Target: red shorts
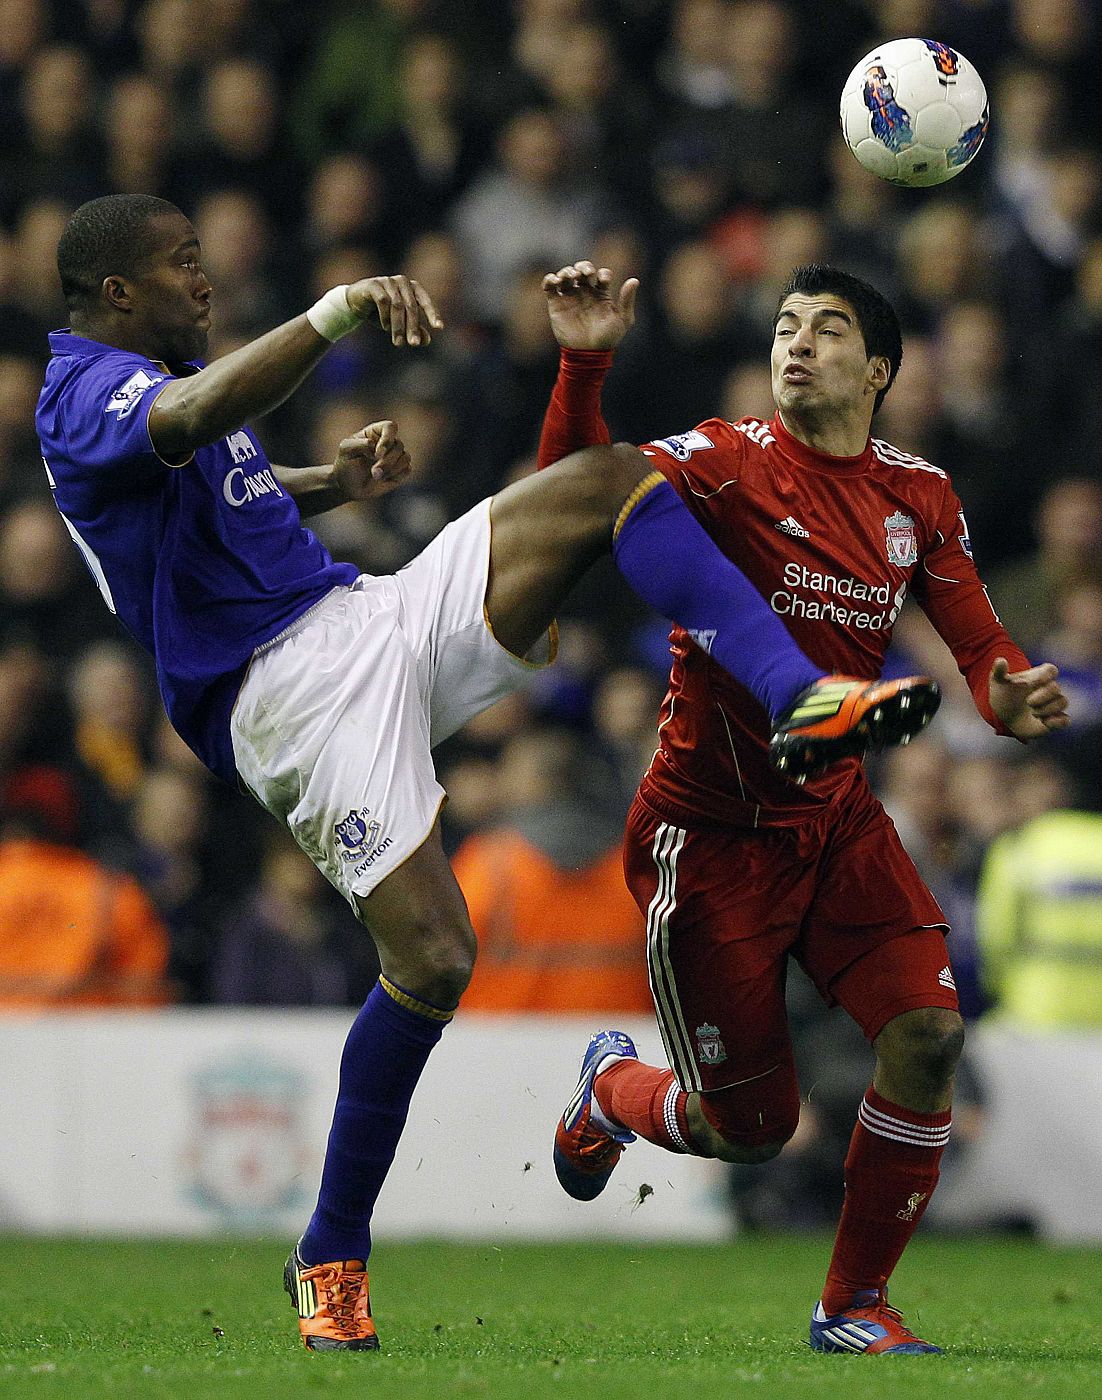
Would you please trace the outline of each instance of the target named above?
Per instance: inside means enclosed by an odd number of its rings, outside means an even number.
[[[927,1007],[958,1008],[945,939],[948,927],[941,909],[920,878],[884,809],[864,785],[855,795],[799,827],[683,829],[657,817],[637,797],[628,816],[625,849],[626,881],[646,919],[651,990],[670,1063],[684,1089],[710,1092],[760,1079],[794,1078],[784,996],[787,956],[797,958],[829,1006],[841,1004],[872,1041],[889,1020],[908,1010]]]

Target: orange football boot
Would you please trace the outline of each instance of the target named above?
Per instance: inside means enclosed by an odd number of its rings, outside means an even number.
[[[924,675],[874,682],[832,674],[807,687],[774,723],[770,747],[771,763],[781,773],[799,784],[841,758],[863,755],[867,750],[908,743],[932,718],[941,702],[938,684]]]
[[[308,1266],[300,1259],[297,1246],[285,1265],[284,1286],[298,1312],[300,1333],[304,1344],[309,1350],[376,1350],[380,1346],[370,1310],[368,1278],[364,1261],[352,1260]]]

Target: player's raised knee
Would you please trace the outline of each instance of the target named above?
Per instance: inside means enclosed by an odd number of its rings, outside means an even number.
[[[385,940],[376,937],[385,970],[390,977],[408,991],[439,1008],[449,1010],[456,1006],[471,977],[477,949],[477,939],[468,921],[445,911],[438,913],[428,910],[410,916],[397,938],[391,932]]]
[[[643,481],[656,470],[648,459],[636,446],[626,443],[594,445],[568,455],[551,468],[559,481],[572,483],[576,504],[611,527],[615,524],[624,505]]]

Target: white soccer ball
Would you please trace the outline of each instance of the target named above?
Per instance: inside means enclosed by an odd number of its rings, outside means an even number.
[[[868,54],[855,66],[845,84],[841,98],[840,117],[844,138],[859,162],[871,172],[893,183],[910,187],[933,186],[953,178],[969,164],[979,150],[988,129],[988,102],[984,85],[973,65],[962,54],[939,42],[915,37],[887,41]]]

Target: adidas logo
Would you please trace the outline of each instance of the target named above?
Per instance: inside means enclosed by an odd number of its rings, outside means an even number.
[[[790,515],[785,520],[777,522],[775,528],[790,536],[800,538],[809,539],[811,534],[804,528]]]
[[[939,972],[938,977],[939,984],[951,990],[956,990],[955,983],[950,967],[947,966]]]

